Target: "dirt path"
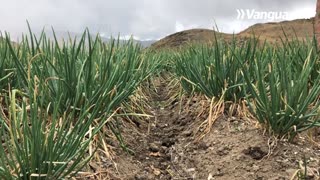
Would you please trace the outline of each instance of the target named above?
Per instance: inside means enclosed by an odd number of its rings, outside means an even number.
[[[154,118],[152,121],[149,134],[146,138],[147,146],[142,147],[139,151],[138,158],[143,164],[144,168],[136,174],[135,178],[138,179],[187,179],[186,174],[183,173],[179,164],[175,164],[175,158],[174,154],[175,148],[175,143],[179,142],[179,134],[181,131],[181,127],[174,121],[178,119],[173,104],[168,104],[170,96],[170,90],[168,86],[168,81],[164,80],[161,78],[157,78],[154,83],[155,87],[155,91],[150,98],[152,107],[152,111],[154,114]]]
[[[107,179],[134,179],[138,180],[157,179],[209,179],[207,180],[220,179],[224,180],[233,179],[272,179],[276,180],[285,179],[291,179],[303,166],[304,156],[307,160],[308,174],[311,179],[317,179],[320,171],[320,147],[312,146],[305,137],[299,137],[295,143],[289,143],[285,141],[273,141],[268,135],[264,136],[262,129],[240,118],[223,116],[216,121],[210,133],[199,141],[195,141],[195,133],[200,124],[208,118],[208,111],[210,102],[202,96],[184,97],[181,99],[172,99],[172,91],[169,86],[168,78],[154,78],[154,91],[149,99],[151,107],[151,112],[155,117],[140,123],[139,127],[129,123],[123,123],[123,135],[127,145],[136,153],[132,156],[120,149],[115,147],[114,165],[109,164],[106,168],[109,173]]]
[[[182,144],[188,139],[189,142],[192,138],[192,131],[190,131],[190,122],[195,118],[189,115],[191,114],[185,112],[182,114],[179,113],[180,109],[179,105],[180,101],[172,98],[174,89],[169,86],[170,79],[165,76],[154,78],[152,85],[149,99],[149,103],[151,106],[151,112],[154,117],[147,122],[140,122],[139,127],[125,126],[128,124],[124,124],[123,133],[124,138],[127,144],[135,153],[132,157],[121,150],[116,150],[115,161],[117,164],[117,168],[110,171],[118,173],[108,178],[112,179],[134,179],[138,180],[149,179],[192,179],[194,169],[193,160],[184,155]]]

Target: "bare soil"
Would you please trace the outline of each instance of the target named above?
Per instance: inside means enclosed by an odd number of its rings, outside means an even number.
[[[171,99],[171,90],[168,86],[168,81],[160,78],[155,80],[155,91],[150,98],[151,111],[154,118],[137,123],[122,122],[122,134],[128,146],[135,154],[124,152],[116,142],[111,143],[110,149],[114,152],[112,161],[102,154],[99,163],[91,163],[91,169],[94,174],[88,179],[134,179],[138,180],[149,179],[204,179],[208,180],[219,179],[255,179],[259,180],[270,179],[279,180],[297,178],[298,172],[304,172],[304,159],[307,163],[307,179],[319,179],[320,165],[320,147],[310,141],[306,135],[299,135],[292,144],[284,140],[278,140],[264,134],[263,129],[256,124],[236,117],[221,116],[214,124],[210,132],[200,140],[197,139],[197,132],[201,131],[200,124],[208,118],[208,114],[203,110],[209,108],[210,102],[201,96],[189,97],[182,97],[182,99]],[[315,142],[320,143],[320,132],[314,131]]]

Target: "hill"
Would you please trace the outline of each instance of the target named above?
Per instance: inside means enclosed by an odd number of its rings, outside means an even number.
[[[175,33],[164,38],[158,41],[151,45],[152,48],[174,48],[179,47],[186,44],[190,42],[195,43],[209,43],[213,41],[216,33],[217,36],[220,36],[226,39],[231,39],[233,35],[231,34],[222,33],[216,32],[212,30],[206,29],[190,29],[192,30],[188,30]]]
[[[296,37],[301,40],[306,38],[307,36],[310,37],[313,35],[313,24],[314,18],[309,19],[301,19],[290,21],[274,22],[270,23],[258,24],[253,25],[241,32],[234,35],[225,33],[217,32],[213,30],[207,29],[192,29],[179,32],[175,33],[164,38],[152,44],[151,47],[156,49],[161,48],[175,48],[183,46],[189,43],[211,43],[214,39],[215,35],[224,39],[227,41],[231,40],[233,36],[236,36],[236,38],[245,39],[252,37],[252,35],[259,36],[261,41],[267,40],[267,41],[272,43],[280,41],[280,38],[285,38],[285,36],[292,38]]]
[[[243,38],[252,36],[253,32],[256,36],[259,36],[261,40],[266,40],[272,43],[274,42],[278,42],[281,36],[281,38],[285,38],[285,34],[290,40],[290,38],[294,38],[296,37],[301,40],[306,38],[307,37],[312,37],[313,35],[313,26],[314,18],[310,18],[312,19],[300,19],[289,21],[284,21],[276,23],[272,22],[273,23],[256,24],[243,31],[238,34],[237,35]]]

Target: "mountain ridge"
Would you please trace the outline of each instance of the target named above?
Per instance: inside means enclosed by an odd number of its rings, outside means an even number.
[[[276,43],[281,41],[281,38],[294,38],[296,37],[300,40],[306,39],[306,37],[313,37],[313,30],[314,18],[310,18],[308,19],[297,19],[289,21],[288,20],[279,22],[257,23],[238,33],[234,34],[223,33],[208,29],[191,29],[178,32],[169,35],[152,44],[151,48],[155,49],[168,48],[178,48],[185,45],[192,43],[208,44],[215,40],[215,36],[220,37],[227,41],[231,40],[234,36],[238,39],[247,39],[253,36],[258,37],[261,41],[265,40],[272,43]]]

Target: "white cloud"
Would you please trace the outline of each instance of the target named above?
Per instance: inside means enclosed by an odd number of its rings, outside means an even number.
[[[307,18],[314,17],[316,13],[315,10],[317,9],[314,7],[299,7],[294,9],[290,12],[289,13],[289,18],[287,20],[299,19],[303,18]]]
[[[181,23],[177,21],[175,27],[175,31],[177,32],[185,30],[185,29],[182,23]]]
[[[120,34],[124,36],[133,34],[141,39],[156,39],[175,32],[191,28],[207,28],[212,29],[216,22],[220,30],[224,32],[239,32],[244,28],[255,23],[264,21],[236,21],[237,14],[236,9],[241,8],[254,8],[261,11],[262,10],[288,11],[292,14],[291,19],[309,17],[314,15],[316,0],[271,0],[267,1],[263,0],[225,0],[221,1],[215,0],[148,0],[81,0],[1,0],[0,13],[0,31],[8,30],[14,37],[19,35],[27,30],[26,21],[28,19],[34,30],[39,30],[45,26],[49,28],[53,25],[56,30],[62,31],[81,32],[88,26],[92,33],[100,32],[107,36]]]

